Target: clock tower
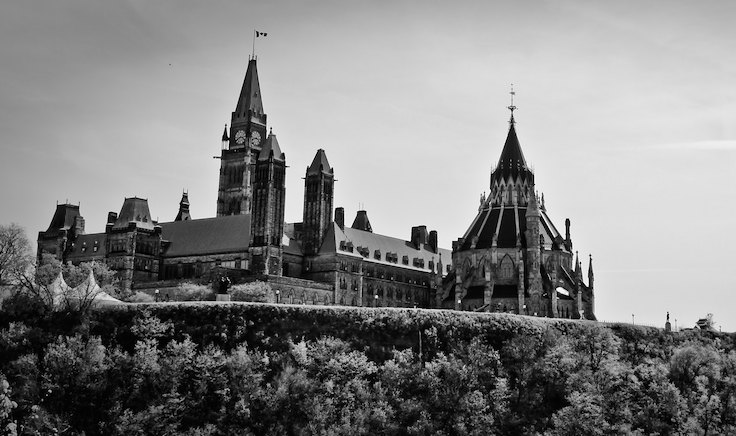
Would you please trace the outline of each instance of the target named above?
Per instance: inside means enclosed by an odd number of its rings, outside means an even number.
[[[244,214],[251,213],[252,205],[252,186],[255,163],[266,137],[266,115],[263,110],[263,106],[257,71],[256,58],[249,60],[248,67],[235,110],[232,114],[229,135],[226,127],[223,136],[223,147],[220,158],[221,164],[217,206],[217,216]]]

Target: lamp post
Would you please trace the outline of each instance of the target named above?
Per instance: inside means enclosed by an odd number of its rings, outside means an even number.
[[[636,315],[632,314],[632,324],[635,324],[635,316]]]
[[[529,314],[528,313],[527,310],[527,305],[525,304],[523,304],[523,310],[525,315]]]
[[[154,293],[155,295],[155,302],[159,302],[160,300],[160,290],[158,289],[156,289]]]
[[[276,298],[276,303],[278,304],[280,301],[280,290],[276,289],[278,290],[275,290]]]
[[[377,307],[378,301],[378,296],[376,293],[374,296],[374,307]]]
[[[457,300],[458,310],[462,310],[461,303],[461,299],[459,299]]]

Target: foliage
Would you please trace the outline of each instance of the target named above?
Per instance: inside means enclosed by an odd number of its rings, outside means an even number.
[[[7,286],[18,284],[32,263],[31,245],[22,227],[14,223],[9,225],[0,225],[0,289]]]
[[[215,294],[211,287],[204,285],[195,284],[190,282],[184,282],[178,286],[175,292],[176,294],[176,298],[182,301],[203,301],[214,300],[214,296]]]
[[[235,285],[231,286],[229,291],[232,301],[254,302],[271,303],[277,302],[275,296],[269,284],[261,281],[256,281],[254,282]]]
[[[129,297],[128,297],[126,301],[132,303],[151,303],[155,301],[154,297],[147,293],[138,291],[134,293]]]
[[[732,336],[707,331],[683,334],[574,321],[539,319],[502,314],[479,314],[411,309],[374,309],[256,304],[220,304],[192,302],[101,307],[90,312],[88,318],[61,318],[59,312],[23,321],[9,319],[5,309],[0,313],[0,389],[0,425],[15,424],[19,434],[136,434],[189,435],[263,434],[549,434],[736,434],[736,353]]]

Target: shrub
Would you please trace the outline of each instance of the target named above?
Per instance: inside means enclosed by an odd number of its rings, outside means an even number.
[[[154,297],[144,292],[139,291],[134,294],[127,299],[128,302],[135,303],[150,303],[155,301]]]
[[[176,298],[182,301],[203,301],[214,300],[214,291],[209,286],[196,284],[188,282],[184,282],[175,291]]]
[[[255,281],[255,282],[243,284],[235,285],[230,288],[231,299],[234,301],[255,302],[272,303],[276,300],[269,284],[259,281]]]

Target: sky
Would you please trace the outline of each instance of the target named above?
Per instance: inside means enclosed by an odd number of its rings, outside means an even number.
[[[108,211],[119,211],[125,197],[147,197],[154,218],[173,221],[183,189],[188,191],[193,219],[215,216],[222,130],[234,110],[252,49],[254,30],[268,33],[255,44],[264,109],[288,161],[286,221],[301,221],[304,172],[319,147],[325,150],[336,175],[335,206],[343,206],[350,223],[359,207],[366,208],[375,232],[409,240],[412,225],[438,230],[440,245],[447,248],[465,232],[475,216],[481,193],[489,191],[490,169],[498,160],[508,129],[509,87],[514,86],[518,137],[550,216],[560,230],[570,217],[573,245],[584,261],[592,253],[595,273],[596,313],[599,319],[663,326],[667,310],[679,328],[689,327],[710,312],[722,331],[736,331],[736,287],[734,283],[736,134],[736,5],[731,0],[693,1],[423,1],[415,0],[341,1],[27,0],[0,4],[0,224],[19,223],[33,240],[48,227],[57,202],[79,203],[88,233],[103,231]]]

